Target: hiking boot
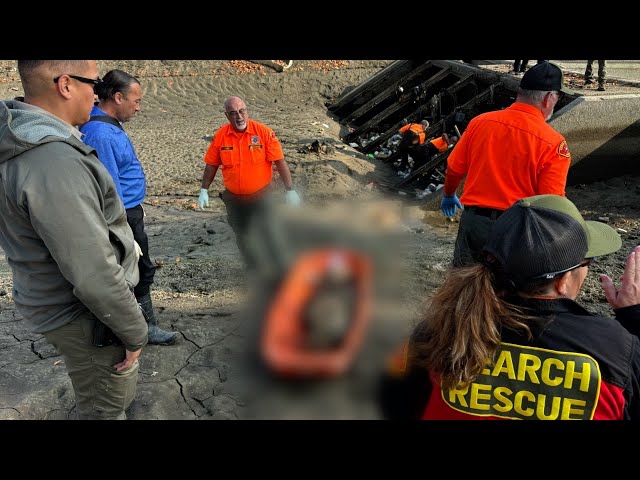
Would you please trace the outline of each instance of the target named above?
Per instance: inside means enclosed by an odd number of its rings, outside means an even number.
[[[585,85],[589,85],[594,83],[592,79],[585,79],[584,83]]]
[[[605,87],[604,84],[599,84],[598,89],[596,90],[601,91],[605,91]]]

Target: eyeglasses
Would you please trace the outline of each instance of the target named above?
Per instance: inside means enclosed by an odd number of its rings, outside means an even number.
[[[95,87],[98,85],[103,83],[103,81],[99,76],[97,79],[93,79],[75,75],[69,74],[63,74],[53,79],[54,83],[57,83],[61,77],[61,76],[66,75],[70,77],[83,83],[91,84],[93,85],[94,93],[95,91]]]
[[[559,275],[578,268],[587,267],[591,265],[598,257],[590,257],[592,258],[587,258],[578,264],[566,269],[559,271],[548,273],[542,274],[531,278],[530,280],[545,279],[553,279]]]
[[[246,108],[242,108],[236,111],[225,111],[226,114],[230,116],[235,117],[245,116],[247,112],[247,110]]]
[[[564,93],[560,91],[552,91],[549,93],[554,93],[558,97],[558,101],[559,100],[563,97]]]

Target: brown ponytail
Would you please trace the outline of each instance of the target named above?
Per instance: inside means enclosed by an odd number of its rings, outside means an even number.
[[[431,300],[428,307],[428,315],[414,331],[410,356],[410,363],[427,369],[441,376],[442,387],[447,389],[471,383],[483,369],[488,360],[493,360],[494,355],[500,344],[502,327],[525,330],[530,334],[526,321],[531,318],[516,307],[502,299],[504,291],[497,288],[494,275],[488,266],[481,264],[451,269],[442,285]]]

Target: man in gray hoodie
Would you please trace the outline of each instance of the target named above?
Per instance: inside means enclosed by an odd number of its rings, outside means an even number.
[[[95,97],[94,88],[100,81],[95,60],[18,60],[18,69],[25,96],[0,103],[0,243],[13,273],[13,298],[17,309],[34,333],[42,334],[63,358],[74,389],[79,419],[126,419],[125,411],[134,399],[138,376],[138,357],[147,340],[147,324],[132,292],[138,281],[138,251],[122,204],[111,176],[97,158],[94,149],[83,143],[77,126],[88,121]]]

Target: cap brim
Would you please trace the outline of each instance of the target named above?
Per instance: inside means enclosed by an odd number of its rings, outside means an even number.
[[[560,90],[563,94],[570,95],[576,95],[576,93],[575,91],[570,89],[566,87],[562,87]]]
[[[610,226],[600,222],[592,221],[585,221],[587,231],[589,235],[588,242],[588,250],[584,258],[589,258],[601,256],[612,253],[620,249],[622,245],[622,240],[619,234]]]

